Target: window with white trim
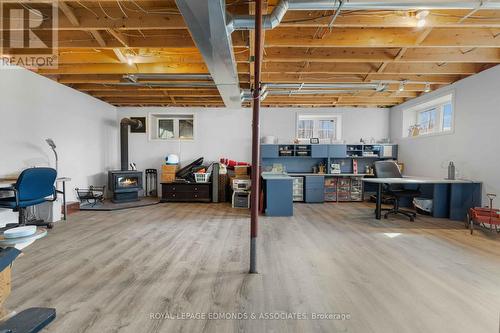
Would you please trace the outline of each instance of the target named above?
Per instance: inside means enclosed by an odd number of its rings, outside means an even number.
[[[299,140],[306,142],[310,141],[311,138],[316,138],[320,139],[320,142],[331,142],[341,140],[341,115],[315,115],[305,114],[297,116],[297,130],[296,135]]]
[[[403,137],[416,137],[429,135],[442,134],[452,131],[454,123],[453,110],[453,95],[449,94],[415,106],[403,111]]]
[[[190,114],[150,114],[150,138],[154,140],[194,140],[194,115]]]

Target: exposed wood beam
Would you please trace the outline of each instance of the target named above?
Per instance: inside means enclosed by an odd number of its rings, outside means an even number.
[[[97,10],[95,15],[84,8],[76,6],[71,9],[75,17],[79,18],[79,24],[82,30],[96,30],[115,29],[124,30],[187,29],[182,16],[177,14],[153,14],[171,8],[165,7],[152,7],[149,14],[132,12],[127,12],[126,18],[118,7],[107,7],[106,11],[113,20],[109,19],[101,12]],[[363,11],[340,15],[335,22],[335,28],[415,28],[417,19],[406,12],[394,12],[388,11],[378,14]],[[468,11],[458,10],[439,11],[432,11],[426,20],[427,27],[440,28],[500,28],[500,12],[491,10],[480,14],[476,13],[474,17],[460,22],[457,18],[466,15]],[[288,11],[279,28],[307,28],[328,27],[331,17],[325,15],[325,11]],[[59,19],[58,30],[71,30],[74,25],[69,17],[62,17]],[[43,24],[40,29],[52,29],[51,24]],[[58,2],[60,7],[62,2],[66,8],[71,1]]]
[[[133,67],[126,64],[85,64],[83,65],[61,65],[57,68],[51,69],[41,69],[37,72],[41,74],[55,75],[53,74],[136,74],[157,74],[161,73],[170,74],[208,74],[208,70],[205,64],[135,64]]]
[[[431,47],[407,48],[406,53],[397,56],[402,48],[326,48],[309,48],[293,48],[267,47],[264,62],[298,62],[302,61],[319,62],[392,62],[396,61],[405,62],[431,62],[435,63],[448,62],[453,62],[500,63],[500,49],[496,48],[443,48]]]
[[[122,63],[127,63],[127,58],[119,48],[114,48],[116,49],[113,49],[114,54],[115,54],[117,59]]]
[[[266,63],[263,69],[264,73],[291,74],[315,73],[320,74],[324,73],[337,74],[364,74],[373,71],[376,75],[382,72],[376,63],[325,63],[311,62],[306,66],[301,63]],[[446,63],[442,64],[428,63],[386,63],[383,73],[389,74],[410,74],[421,75],[445,74],[468,75],[477,73],[494,65],[492,64],[487,65],[472,63]]]
[[[415,33],[415,29],[396,29],[392,28],[384,29],[378,29],[374,28],[366,29],[355,28],[349,29],[335,29],[327,33],[321,38],[315,37],[316,33],[316,29],[306,28],[282,28],[271,30],[267,32],[266,47],[421,47],[500,47],[500,38],[495,38],[490,29],[477,29],[473,28],[467,29],[434,29],[420,45],[416,46],[420,35]]]
[[[129,41],[129,37],[118,31],[113,29],[106,29],[106,31],[116,39],[123,47],[128,48],[130,43]]]
[[[74,12],[74,10],[68,5],[64,2],[60,1],[59,3],[58,1],[58,8],[63,12],[65,16],[73,27],[81,25],[80,24],[80,23]]]
[[[90,33],[97,42],[100,47],[106,47],[106,42],[99,31],[97,30],[89,30]]]

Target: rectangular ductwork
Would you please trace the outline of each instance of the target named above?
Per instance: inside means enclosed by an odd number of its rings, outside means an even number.
[[[336,0],[280,0],[271,13],[263,16],[263,28],[268,30],[276,28],[281,22],[288,10],[296,11],[313,10],[336,10],[338,14],[341,10],[393,10],[448,9],[500,9],[500,4],[499,0],[481,1],[432,0],[422,1],[406,1],[394,0],[368,1],[346,0],[342,1]],[[242,15],[232,16],[228,12],[228,27],[230,31],[241,30],[252,30],[255,26],[255,20],[253,16],[247,15]]]
[[[231,35],[227,28],[226,17],[226,5],[224,0],[176,0],[176,3],[182,15],[194,41],[197,47],[201,53],[226,107],[240,108],[242,101],[235,58],[234,55]]]

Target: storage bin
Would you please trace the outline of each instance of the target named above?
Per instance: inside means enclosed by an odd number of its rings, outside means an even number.
[[[413,199],[413,203],[417,209],[417,211],[419,210],[423,212],[428,214],[432,214],[433,210],[433,200],[431,199],[418,197]]]

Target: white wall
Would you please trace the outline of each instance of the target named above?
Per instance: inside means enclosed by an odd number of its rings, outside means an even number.
[[[390,120],[391,138],[399,144],[399,159],[404,162],[407,174],[442,178],[447,176],[447,166],[449,161],[454,161],[460,177],[483,181],[483,194],[491,192],[500,194],[500,179],[498,172],[500,165],[499,145],[500,141],[499,131],[500,117],[500,65],[496,67],[459,81],[454,84],[392,108]],[[402,110],[429,100],[449,93],[454,92],[454,121],[455,125],[453,134],[413,138],[402,138]]]
[[[118,163],[118,132],[116,120],[116,108],[108,104],[24,69],[2,68],[0,72],[0,177],[19,173],[22,169],[33,166],[55,166],[55,160],[52,152],[46,143],[44,138],[54,138],[59,156],[59,175],[70,177],[68,200],[75,201],[74,187],[86,187],[90,184],[106,184],[105,171],[110,168],[116,168]],[[6,214],[4,210],[0,215],[0,223],[5,219]]]
[[[217,161],[221,156],[236,160],[251,161],[251,109],[199,108],[172,108],[150,107],[148,108],[118,108],[118,122],[122,117],[141,116],[148,117],[149,113],[167,113],[195,114],[195,139],[191,141],[149,141],[149,134],[131,133],[129,139],[129,157],[131,162],[136,162],[139,169],[152,168],[158,168],[164,161],[164,157],[171,153],[179,154],[182,162],[187,162],[203,155],[207,161]],[[389,137],[389,109],[377,108],[321,108],[309,109],[285,108],[271,108],[261,110],[261,136],[272,135],[277,136],[280,142],[290,143],[295,137],[296,113],[337,114],[342,114],[342,130],[343,138],[348,142],[359,142],[360,137],[380,139]]]

